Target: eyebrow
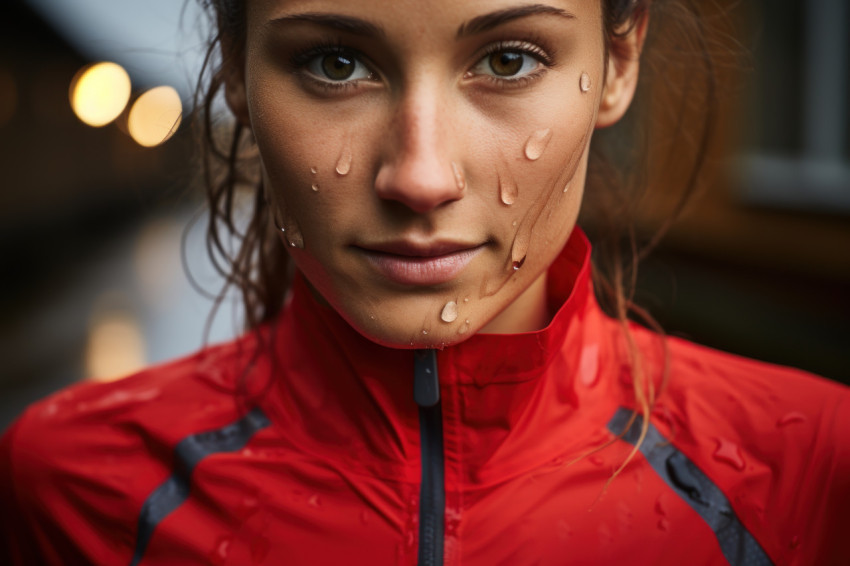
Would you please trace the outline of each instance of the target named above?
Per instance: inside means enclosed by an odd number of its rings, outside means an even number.
[[[554,15],[570,19],[576,19],[575,15],[562,9],[553,6],[542,4],[533,4],[499,10],[491,13],[476,17],[460,26],[455,37],[460,38],[484,32],[499,26],[510,21],[534,15]]]
[[[476,17],[462,24],[458,29],[456,35],[457,39],[485,32],[511,21],[535,15],[554,15],[570,19],[576,19],[575,15],[562,9],[553,6],[542,4],[534,4],[503,9]],[[278,17],[270,21],[270,25],[305,22],[368,37],[385,37],[385,32],[380,26],[359,18],[337,14],[331,14],[316,12],[306,12]]]
[[[383,37],[385,34],[383,29],[374,24],[362,19],[338,14],[314,13],[308,12],[282,16],[269,21],[271,25],[303,22],[315,24],[337,30],[370,37]]]

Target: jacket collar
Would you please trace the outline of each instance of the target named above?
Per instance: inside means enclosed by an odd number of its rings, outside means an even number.
[[[601,353],[610,347],[602,342],[608,321],[597,307],[590,282],[590,246],[585,235],[577,228],[548,272],[549,304],[560,305],[550,324],[540,331],[518,334],[479,334],[437,353],[447,439],[447,467],[462,460],[466,463],[457,467],[456,481],[480,482],[540,464],[556,450],[564,450],[565,428],[597,416],[590,405],[606,405],[599,419],[603,426],[617,400],[596,385],[602,372]],[[347,324],[333,309],[317,303],[304,281],[297,277],[292,296],[275,330],[281,367],[271,417],[288,430],[301,432],[300,438],[314,451],[325,451],[337,459],[342,451],[349,466],[367,467],[370,474],[418,481],[418,470],[411,470],[409,463],[418,461],[419,441],[418,409],[413,398],[413,350],[386,348],[369,341]],[[582,399],[582,411],[576,411]]]

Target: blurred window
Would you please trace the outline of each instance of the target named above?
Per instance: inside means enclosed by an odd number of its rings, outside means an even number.
[[[741,197],[751,204],[814,210],[845,214],[850,213],[850,76],[850,3],[846,0],[757,0],[758,37],[755,53],[755,85],[747,106],[750,153],[740,163]]]

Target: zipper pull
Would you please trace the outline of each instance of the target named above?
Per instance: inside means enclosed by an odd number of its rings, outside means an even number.
[[[440,394],[436,354],[436,350],[432,349],[426,350],[414,350],[414,400],[421,407],[432,407],[438,404],[440,400]]]

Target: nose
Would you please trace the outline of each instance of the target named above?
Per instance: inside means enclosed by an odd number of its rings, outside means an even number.
[[[418,213],[424,213],[461,198],[466,190],[459,167],[451,158],[452,128],[448,122],[446,109],[433,94],[422,92],[399,101],[386,141],[385,157],[379,168],[375,182],[375,191],[380,198],[398,202]]]

